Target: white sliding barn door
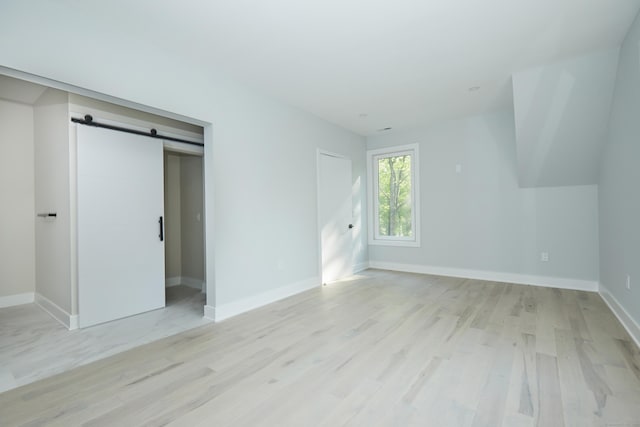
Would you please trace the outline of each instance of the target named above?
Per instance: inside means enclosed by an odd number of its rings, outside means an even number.
[[[79,327],[85,327],[164,307],[165,303],[164,264],[164,243],[160,238],[160,218],[164,215],[163,180],[163,150],[162,141],[147,137],[81,125],[77,125],[78,157],[78,289]]]

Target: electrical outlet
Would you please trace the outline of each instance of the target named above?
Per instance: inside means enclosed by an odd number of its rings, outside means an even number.
[[[541,252],[540,257],[540,261],[543,262],[548,262],[549,260],[549,253],[547,252]]]
[[[462,165],[460,164],[456,164],[456,165],[455,169],[456,173],[460,174],[462,171]]]
[[[630,275],[627,275],[626,282],[626,286],[627,290],[631,290],[631,280]]]

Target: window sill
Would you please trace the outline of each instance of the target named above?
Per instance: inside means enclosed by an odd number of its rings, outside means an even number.
[[[416,241],[390,240],[369,239],[368,245],[382,246],[405,247],[420,247],[420,241]]]

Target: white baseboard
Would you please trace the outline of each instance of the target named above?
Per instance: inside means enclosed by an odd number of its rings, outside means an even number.
[[[204,280],[191,277],[183,276],[182,279],[182,284],[189,287],[200,290],[202,292],[206,292],[206,287],[205,282]]]
[[[35,295],[35,303],[54,318],[56,320],[70,330],[74,330],[78,328],[78,316],[70,314],[47,298],[37,293]]]
[[[179,276],[177,277],[171,277],[165,279],[165,287],[171,287],[180,285],[184,285],[196,289],[200,290],[202,292],[206,292],[206,284],[204,280],[194,278],[186,276]]]
[[[79,328],[79,320],[78,315],[71,315],[69,318],[69,330],[75,330]]]
[[[638,347],[640,348],[640,326],[636,321],[626,310],[613,295],[604,285],[600,284],[599,289],[599,293],[605,302],[632,338]]]
[[[312,277],[296,283],[265,292],[260,294],[236,301],[218,306],[209,312],[213,311],[213,315],[216,322],[220,321],[257,308],[305,291],[320,286],[320,279],[317,277]],[[207,306],[205,306],[205,317],[210,317],[207,314]]]
[[[369,261],[370,268],[434,275],[492,281],[538,286],[594,292],[598,292],[598,281],[541,276],[499,272],[442,267],[373,261]]]
[[[353,267],[353,273],[356,274],[369,268],[370,267],[370,263],[367,261],[368,262],[364,262],[356,264]]]
[[[177,277],[173,277],[165,278],[165,287],[170,287],[177,286],[182,284],[181,282],[182,278],[179,276]]]
[[[209,319],[215,321],[216,319],[215,315],[216,311],[215,307],[214,306],[206,305],[204,307],[204,318]]]
[[[0,308],[2,308],[32,303],[34,302],[34,292],[27,292],[29,293],[24,293],[0,297]]]

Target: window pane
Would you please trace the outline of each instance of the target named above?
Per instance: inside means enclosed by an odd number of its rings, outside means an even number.
[[[411,194],[411,154],[398,156],[382,157],[378,158],[378,227],[380,236],[412,237],[412,218],[411,211],[412,207]]]

